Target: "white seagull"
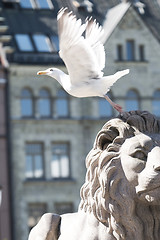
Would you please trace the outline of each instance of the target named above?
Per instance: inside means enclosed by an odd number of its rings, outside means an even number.
[[[57,80],[62,86],[66,92],[75,97],[81,98],[86,97],[94,97],[98,96],[106,99],[117,111],[122,112],[122,107],[118,104],[115,103],[106,95],[112,85],[120,78],[125,75],[129,73],[129,69],[117,72],[113,75],[108,76],[104,76],[102,71],[105,66],[105,54],[104,47],[100,40],[102,36],[103,32],[102,27],[94,20],[93,22],[92,18],[88,19],[84,25],[81,20],[77,20],[75,16],[70,12],[68,12],[67,8],[62,8],[59,12],[57,16],[58,25],[59,41],[60,50],[59,53],[60,56],[64,62],[68,71],[68,75],[59,69],[55,68],[50,68],[44,71],[39,71],[36,75],[47,75]]]

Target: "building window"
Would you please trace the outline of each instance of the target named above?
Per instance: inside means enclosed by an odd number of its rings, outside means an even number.
[[[153,113],[154,114],[158,117],[160,117],[160,90],[156,90],[153,95],[152,105],[152,109]]]
[[[24,88],[21,92],[21,116],[24,117],[32,117],[33,115],[33,98],[31,90],[30,90],[26,88]]]
[[[44,213],[45,214],[47,211],[47,205],[44,203],[29,203],[28,206],[28,225],[29,231],[36,225]]]
[[[126,55],[127,59],[125,60],[130,61],[134,61],[135,59],[135,51],[134,47],[135,49],[134,44],[134,40],[127,40],[126,45],[126,49],[127,57]]]
[[[20,4],[22,8],[33,8],[33,1],[31,0],[32,1],[28,0],[20,0]]]
[[[72,202],[58,202],[54,204],[54,210],[57,214],[61,215],[66,213],[70,213],[74,212],[74,207]]]
[[[18,47],[20,51],[29,52],[35,51],[34,50],[30,37],[28,36],[30,35],[25,34],[16,34],[15,37]]]
[[[59,41],[58,36],[54,35],[55,36],[51,36],[51,41],[53,46],[53,50],[57,52],[59,51]]]
[[[51,44],[48,37],[42,34],[35,34],[34,36],[33,34],[33,38],[37,51],[40,52],[51,52],[52,48],[51,50]]]
[[[39,97],[38,106],[39,113],[41,117],[50,117],[51,115],[51,99],[49,91],[45,89],[41,89],[39,93]]]
[[[68,95],[64,90],[60,89],[60,91],[59,89],[57,93],[56,104],[56,116],[59,117],[68,117],[69,115],[69,97]]]
[[[126,111],[138,110],[139,108],[139,94],[134,90],[130,90],[127,92],[126,99]]]
[[[53,8],[53,6],[50,0],[36,0],[38,7],[44,9],[48,9]]]
[[[144,45],[140,45],[139,48],[139,57],[140,61],[145,61],[145,56]]]
[[[67,143],[53,143],[52,146],[52,152],[51,169],[51,174],[52,178],[69,178],[70,176],[70,172],[69,155],[69,144]]]
[[[117,44],[117,59],[118,61],[122,61],[123,59],[123,46],[119,44],[118,46]]]
[[[44,174],[43,159],[43,145],[40,143],[27,143],[26,146],[26,173],[25,171],[26,178],[42,178]]]
[[[50,9],[52,8],[53,10],[53,6],[51,0],[20,0],[20,4],[22,8],[33,8],[46,9]]]
[[[101,118],[109,117],[113,116],[113,109],[109,102],[105,99],[103,98],[98,98],[98,102],[99,116]],[[112,98],[110,93],[107,94],[109,98]]]

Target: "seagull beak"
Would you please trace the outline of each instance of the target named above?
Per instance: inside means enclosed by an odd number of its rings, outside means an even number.
[[[47,73],[47,71],[41,71],[37,72],[37,75],[46,75]]]

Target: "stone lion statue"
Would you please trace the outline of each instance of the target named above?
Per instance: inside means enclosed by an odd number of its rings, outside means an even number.
[[[85,182],[80,191],[81,198],[78,213],[65,214],[60,216],[50,213],[43,215],[40,221],[31,231],[29,236],[29,240],[118,240],[160,240],[160,122],[151,114],[145,111],[134,111],[122,114],[116,118],[108,121],[97,135],[93,148],[88,155],[86,159],[86,164],[87,170]]]

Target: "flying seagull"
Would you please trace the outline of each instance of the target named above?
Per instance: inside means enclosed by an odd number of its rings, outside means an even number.
[[[62,86],[66,92],[75,97],[81,98],[86,97],[93,97],[98,96],[106,99],[117,111],[122,112],[122,107],[118,104],[115,103],[106,95],[112,85],[120,78],[125,75],[129,73],[129,69],[117,72],[113,75],[108,76],[104,76],[102,71],[105,66],[105,54],[104,47],[100,40],[102,36],[103,32],[102,28],[96,21],[91,18],[86,20],[86,22],[82,25],[82,21],[74,16],[72,12],[68,12],[67,8],[62,8],[58,13],[57,17],[60,49],[59,54],[65,64],[68,71],[68,75],[59,69],[55,68],[50,68],[44,71],[39,71],[36,75],[47,75],[57,80]]]

